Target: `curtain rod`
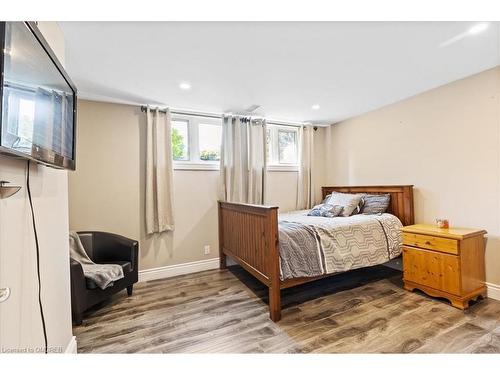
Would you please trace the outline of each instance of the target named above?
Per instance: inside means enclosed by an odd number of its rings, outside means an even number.
[[[222,119],[224,114],[207,113],[183,110],[178,110],[172,109],[170,112],[171,114],[191,116],[198,117],[211,118]],[[305,123],[295,123],[283,121],[273,120],[268,120],[266,124],[274,125],[291,126],[298,127],[306,125]],[[147,108],[146,106],[141,106],[141,111],[146,113]],[[166,113],[166,110],[161,110],[160,108],[159,112]],[[252,116],[247,116],[250,117]]]

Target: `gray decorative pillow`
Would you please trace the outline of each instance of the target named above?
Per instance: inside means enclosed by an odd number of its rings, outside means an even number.
[[[365,194],[362,194],[362,197],[359,203],[351,214],[351,216],[353,215],[360,214],[364,203],[364,199],[363,198]],[[322,204],[326,204],[331,197],[331,194],[329,194],[323,199]]]
[[[343,208],[341,215],[345,217],[350,216],[359,204],[364,194],[349,194],[336,192],[332,192],[330,198],[326,203],[335,206],[342,206]]]
[[[314,206],[312,210],[308,213],[308,216],[317,216],[328,217],[330,218],[340,216],[341,212],[342,212],[343,208],[342,206],[335,206],[328,204],[320,204],[315,206]]]
[[[360,194],[362,195],[359,203],[356,207],[351,214],[351,216],[354,215],[361,214],[363,206],[364,206],[364,198],[366,194]]]
[[[390,202],[390,194],[372,195],[368,194],[364,196],[364,204],[361,210],[361,214],[380,214],[386,212],[389,206]]]

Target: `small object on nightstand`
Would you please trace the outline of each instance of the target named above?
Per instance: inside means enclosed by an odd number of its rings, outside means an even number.
[[[444,229],[448,229],[449,227],[449,221],[446,219],[436,219],[436,224],[438,228]]]
[[[484,235],[488,232],[478,229],[456,228],[438,228],[433,225],[418,224],[402,227],[403,237],[403,277],[405,289],[411,291],[418,289],[431,296],[447,298],[453,306],[462,309],[468,308],[469,301],[482,297],[486,297],[485,276],[485,265],[484,258],[485,248]]]

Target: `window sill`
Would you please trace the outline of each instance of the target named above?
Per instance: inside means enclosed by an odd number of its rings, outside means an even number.
[[[268,165],[267,167],[267,171],[270,172],[298,172],[299,168],[298,165]]]
[[[211,171],[216,171],[220,170],[219,163],[203,163],[181,162],[173,162],[173,170],[188,170]],[[267,165],[267,172],[298,172],[299,168],[297,165]]]
[[[176,170],[190,170],[211,171],[218,171],[219,169],[219,164],[217,163],[203,163],[181,162],[174,162],[173,165],[173,169]]]

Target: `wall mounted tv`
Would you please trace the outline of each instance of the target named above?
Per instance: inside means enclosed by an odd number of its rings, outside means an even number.
[[[0,67],[1,71],[0,84],[0,107],[1,111],[0,126],[0,153],[30,159],[53,167],[75,170],[76,102],[76,88],[37,27],[34,22],[0,22]]]

